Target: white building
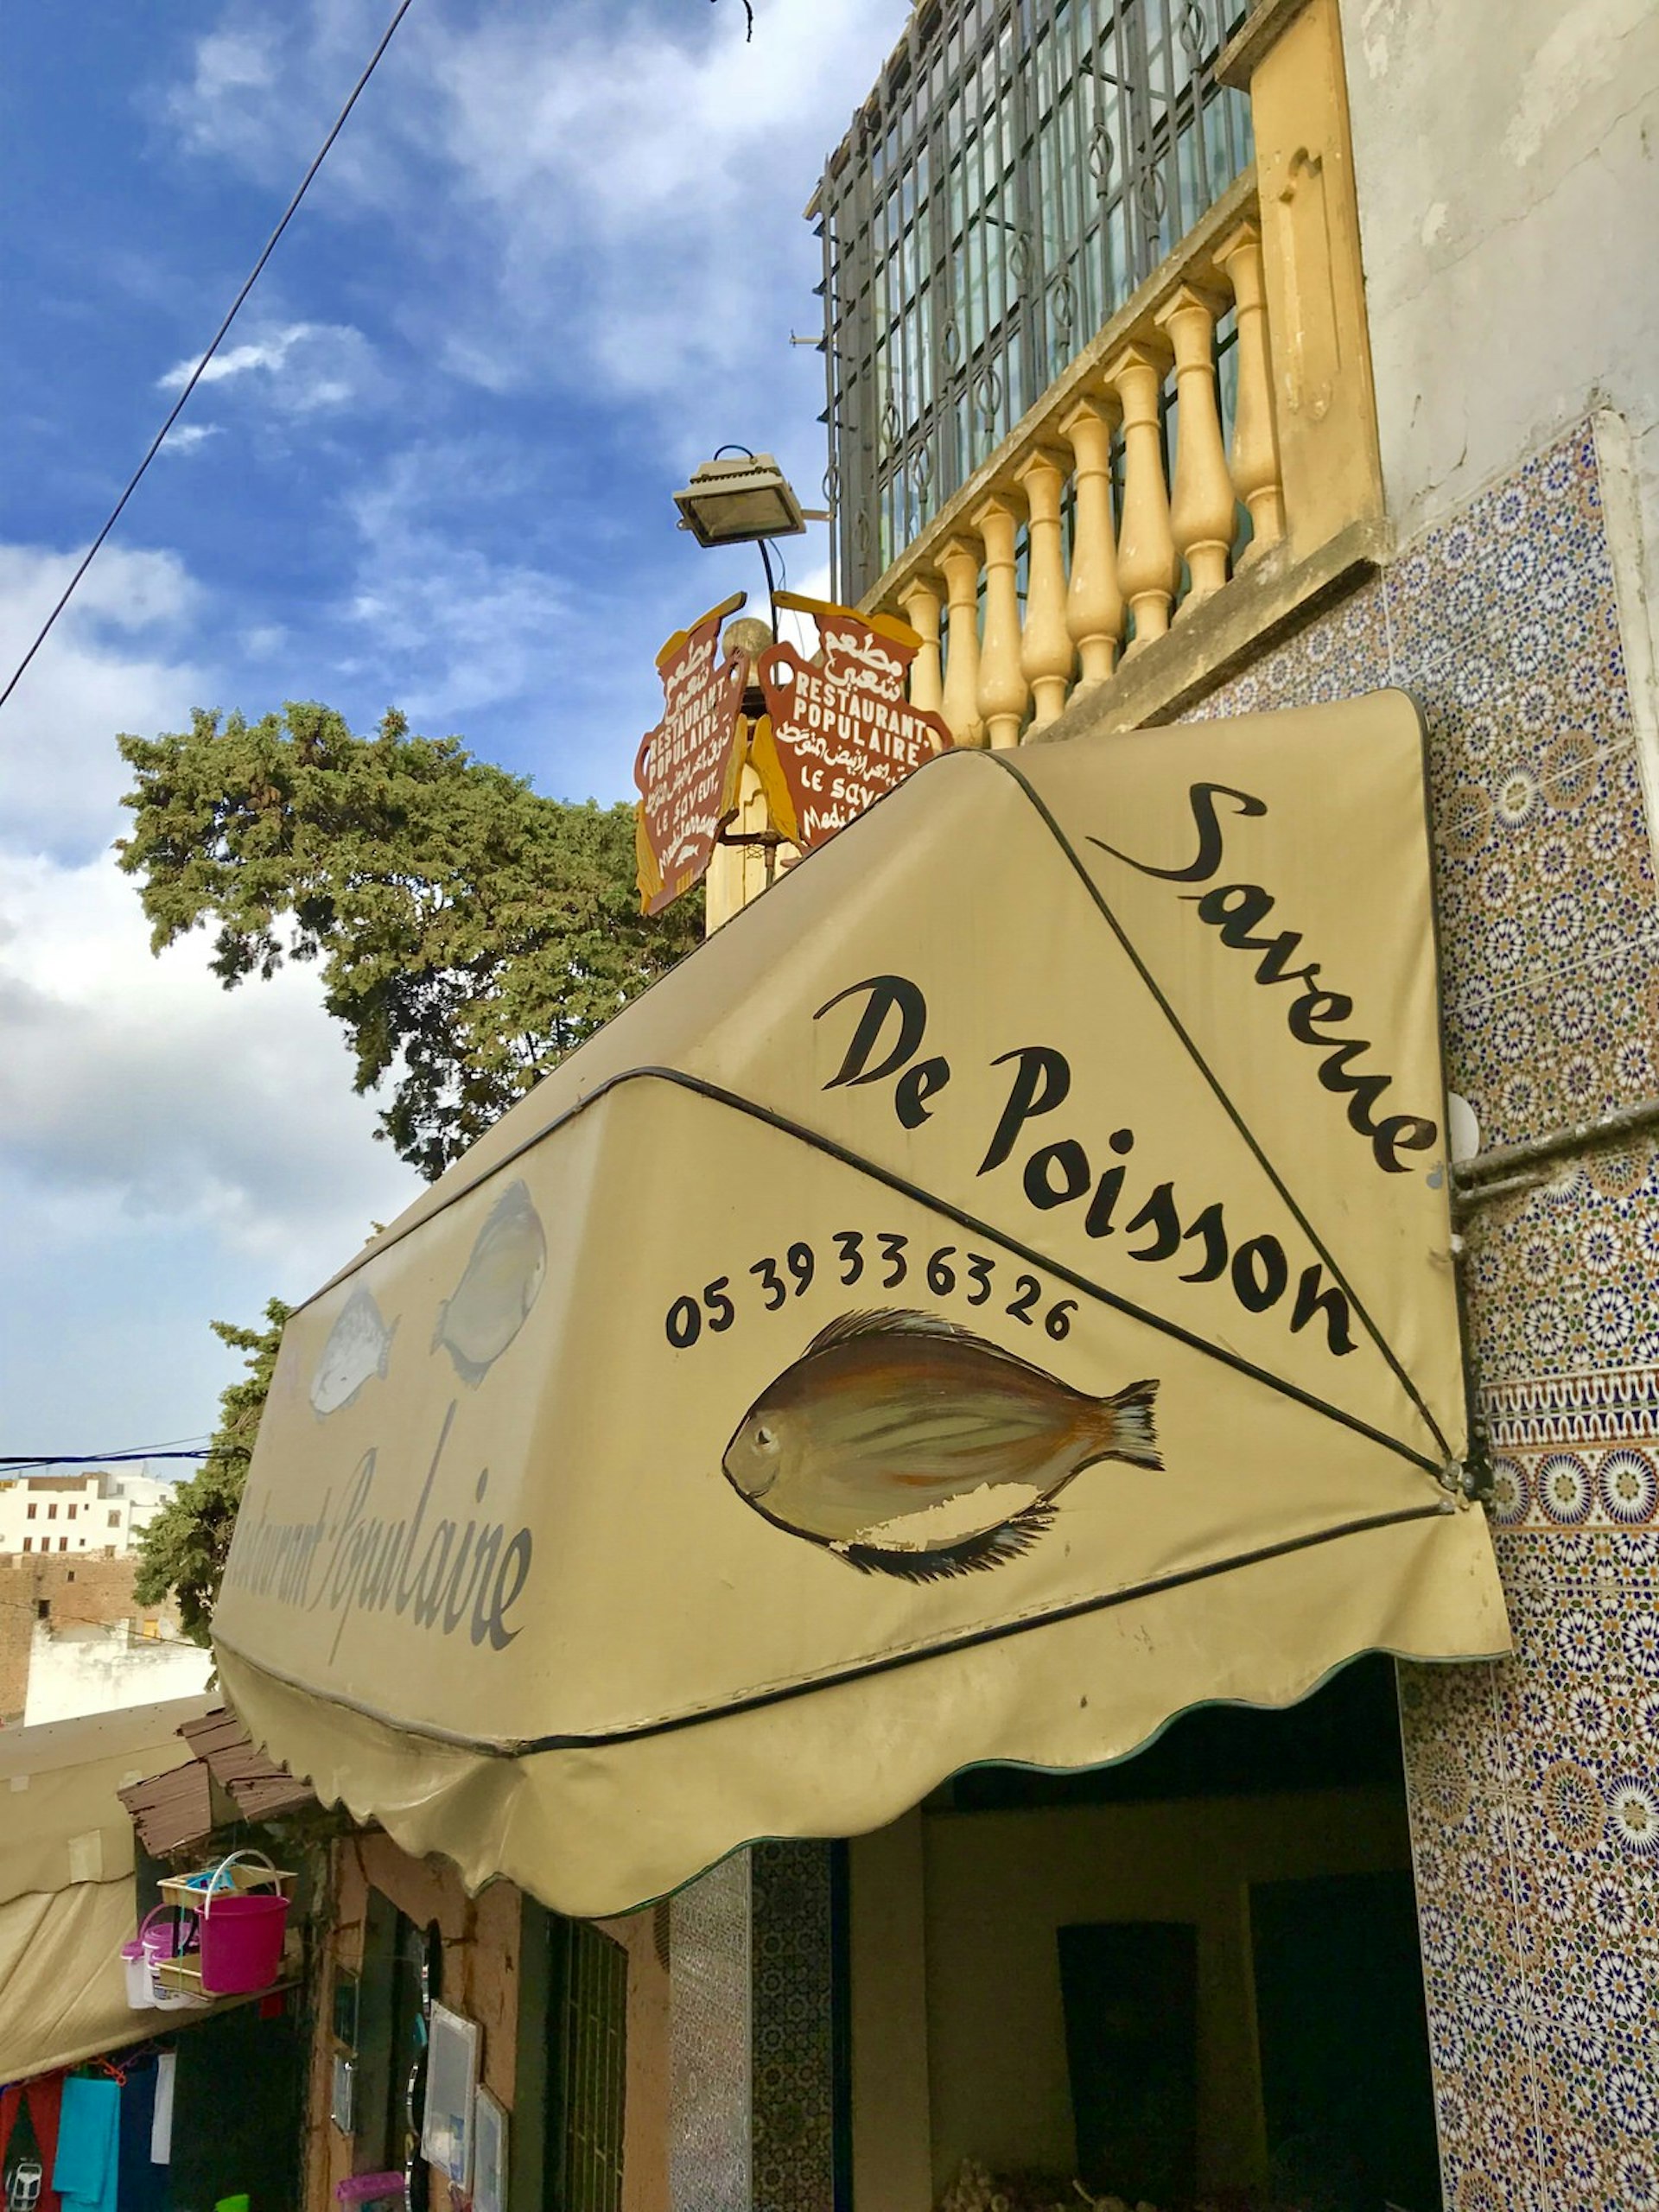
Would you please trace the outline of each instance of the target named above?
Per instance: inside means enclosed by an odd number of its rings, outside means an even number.
[[[90,1469],[72,1473],[22,1475],[0,1484],[0,1554],[86,1554],[92,1556],[126,1556],[170,1495],[172,1484],[141,1472]]]

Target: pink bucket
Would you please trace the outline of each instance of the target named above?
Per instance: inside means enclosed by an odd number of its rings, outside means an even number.
[[[289,1904],[283,1897],[233,1891],[208,1892],[201,1919],[201,1976],[204,1993],[219,1995],[247,1993],[268,1987],[279,1975]]]
[[[162,1984],[156,1970],[162,1962],[186,1956],[194,1949],[198,1923],[195,1915],[172,1906],[160,1904],[147,1916],[136,1937],[150,1986],[149,2004],[159,2010],[193,2009],[200,2001],[189,1993],[171,1990]],[[127,1961],[126,1947],[123,1947],[124,1966]]]

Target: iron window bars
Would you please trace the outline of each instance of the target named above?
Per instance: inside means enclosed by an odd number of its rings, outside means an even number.
[[[836,596],[860,597],[1001,441],[1070,359],[1168,254],[1252,156],[1248,98],[1216,82],[1215,59],[1246,15],[1246,0],[921,0],[884,76],[825,170],[815,206],[823,242],[830,503],[835,513]]]
[[[626,2112],[627,1955],[619,1943],[587,1922],[556,1921],[562,1948],[556,1955],[555,2183],[551,2212],[622,2212]]]

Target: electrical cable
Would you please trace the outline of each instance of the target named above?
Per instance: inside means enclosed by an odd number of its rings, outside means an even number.
[[[0,1456],[0,1476],[10,1471],[49,1467],[82,1465],[94,1466],[143,1462],[153,1459],[178,1460],[200,1460],[211,1456],[212,1446],[194,1449],[153,1452],[134,1452],[74,1455],[34,1455]]]
[[[81,1455],[90,1459],[117,1457],[128,1458],[157,1455],[177,1447],[211,1444],[212,1432],[194,1432],[182,1437],[154,1440],[147,1446],[127,1444],[103,1453]],[[0,1464],[3,1464],[6,1455],[0,1455]]]
[[[387,28],[204,354],[196,365],[114,506],[0,695],[0,709],[5,705],[111,531],[228,332],[304,197],[413,1],[400,0]]]

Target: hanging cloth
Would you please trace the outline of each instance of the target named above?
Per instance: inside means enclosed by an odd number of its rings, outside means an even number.
[[[0,2204],[9,2202],[16,2170],[24,2158],[39,2161],[42,2175],[35,2212],[60,2212],[59,2197],[48,2179],[56,2148],[63,2075],[55,2073],[0,2089]]]
[[[63,2212],[115,2212],[118,2171],[118,2139],[121,2091],[117,2081],[72,2075],[64,2082],[54,2183],[63,2201]]]
[[[165,2212],[169,2188],[169,2171],[153,2162],[151,2152],[159,2075],[156,2060],[147,2057],[130,2065],[120,2089],[118,2171],[118,2212]]]
[[[155,2108],[153,2116],[149,2154],[152,2163],[169,2164],[172,2154],[172,2133],[176,2061],[176,2052],[170,2050],[161,2053],[157,2062]]]

